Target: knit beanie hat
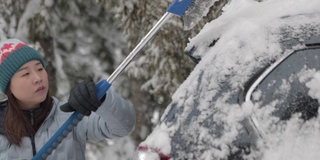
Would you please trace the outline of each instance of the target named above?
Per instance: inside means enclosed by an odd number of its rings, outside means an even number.
[[[2,93],[6,95],[6,91],[9,83],[12,77],[19,68],[27,62],[33,60],[39,60],[45,68],[45,63],[41,55],[39,55],[37,51],[26,44],[17,39],[9,39],[4,41],[0,42],[0,88],[2,92]]]

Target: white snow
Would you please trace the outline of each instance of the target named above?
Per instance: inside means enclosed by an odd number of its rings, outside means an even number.
[[[320,82],[320,72],[316,72],[315,74],[314,72],[313,79],[306,83],[306,85],[309,89],[310,87],[310,90],[309,95],[314,98],[319,100],[320,102],[320,84],[319,86]]]
[[[27,5],[25,10],[22,16],[19,21],[18,27],[16,35],[16,37],[23,41],[27,41],[24,38],[28,36],[29,32],[29,27],[27,25],[29,19],[38,11],[40,7],[39,0],[31,0]]]

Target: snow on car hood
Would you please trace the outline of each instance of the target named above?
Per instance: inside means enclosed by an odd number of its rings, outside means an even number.
[[[226,158],[234,149],[233,142],[242,130],[241,121],[247,116],[251,114],[254,104],[247,103],[242,106],[236,103],[238,91],[256,71],[290,50],[284,50],[280,43],[287,39],[283,35],[284,31],[288,37],[295,37],[303,42],[301,35],[319,34],[319,15],[312,15],[319,12],[320,0],[314,0],[266,0],[262,3],[249,0],[233,0],[223,9],[224,13],[219,17],[206,25],[197,36],[193,37],[187,47],[186,51],[192,50],[192,56],[198,57],[202,59],[190,75],[178,89],[172,97],[172,102],[168,107],[162,117],[162,121],[141,145],[153,147],[168,155],[174,150],[175,156],[180,158],[215,159]],[[298,159],[307,158],[311,159],[320,156],[318,152],[320,140],[319,135],[319,118],[304,123],[298,118],[292,117],[288,123],[269,133],[270,138],[274,139],[271,143],[269,149],[262,145],[259,151],[251,153],[247,158],[256,157],[263,159]],[[266,121],[265,130],[269,129],[267,125],[272,123],[274,119],[261,118]],[[259,115],[267,117],[271,111],[264,110]],[[312,82],[306,82],[312,87],[317,81],[316,77]],[[297,44],[292,49],[303,48],[306,46]],[[171,137],[180,137],[180,142]],[[301,132],[301,128],[306,129]]]

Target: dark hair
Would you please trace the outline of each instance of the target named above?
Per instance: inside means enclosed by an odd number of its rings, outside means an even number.
[[[22,137],[29,135],[30,136],[34,136],[36,132],[39,128],[46,117],[48,113],[51,109],[52,108],[53,100],[51,96],[50,96],[48,91],[48,93],[46,98],[42,103],[41,101],[40,105],[42,109],[40,113],[36,118],[35,116],[34,125],[32,126],[30,121],[24,113],[20,106],[19,105],[18,100],[12,93],[9,87],[7,90],[8,103],[5,116],[4,119],[4,126],[5,134],[8,140],[11,144],[14,144],[20,146]]]

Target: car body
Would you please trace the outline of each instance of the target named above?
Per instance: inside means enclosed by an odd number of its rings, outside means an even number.
[[[186,53],[197,65],[194,70],[172,97],[172,101],[161,117],[161,121],[145,141],[141,143],[132,159],[139,160],[195,159],[200,160],[225,159],[231,160],[248,159],[281,159],[285,157],[291,159],[313,159],[320,156],[318,152],[320,141],[318,137],[320,120],[318,113],[320,94],[320,10],[317,6],[320,2],[313,0],[308,2],[283,0],[272,0],[261,2],[246,0],[238,0],[230,2],[221,16],[205,26],[197,36],[191,39],[186,49]]]

